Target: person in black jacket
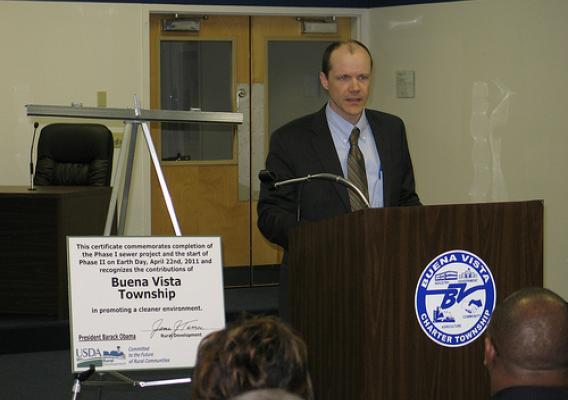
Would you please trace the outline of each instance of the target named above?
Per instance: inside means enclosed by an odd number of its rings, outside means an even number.
[[[328,91],[329,101],[320,111],[297,119],[276,130],[271,137],[266,166],[279,180],[304,177],[318,173],[330,173],[352,180],[348,159],[353,145],[350,140],[355,127],[358,132],[356,143],[362,154],[367,183],[360,188],[366,195],[371,207],[387,207],[421,205],[415,189],[415,180],[403,121],[397,116],[365,108],[369,94],[373,61],[369,50],[361,42],[350,40],[342,42],[334,42],[324,52],[319,83]],[[289,185],[273,191],[268,183],[262,183],[258,205],[258,227],[267,239],[287,250],[289,230],[305,221],[317,221],[354,211],[347,188],[334,182],[313,180],[302,186],[301,198],[298,194],[298,186]],[[286,250],[281,269],[281,313],[286,314],[287,272]],[[300,222],[297,217],[298,207],[301,215]]]
[[[542,288],[527,288],[514,293],[495,309],[485,338],[484,349],[484,363],[490,375],[492,399],[568,400],[568,305],[562,298],[550,290]]]

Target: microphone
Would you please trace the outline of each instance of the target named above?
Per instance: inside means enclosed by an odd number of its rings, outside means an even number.
[[[30,191],[36,190],[34,186],[33,179],[34,174],[33,153],[35,138],[37,129],[39,125],[39,123],[38,122],[34,122],[33,127],[33,133],[32,142],[30,150],[30,161],[29,165],[30,171],[30,186],[28,190],[32,190]]]
[[[264,170],[260,170],[258,176],[261,182],[264,183],[273,185],[277,180],[277,177],[273,172],[266,169],[262,169]],[[271,189],[273,189],[273,186],[271,186]]]
[[[309,182],[312,180],[322,180],[329,181],[343,185],[349,190],[353,191],[362,201],[367,209],[371,207],[366,197],[360,189],[350,181],[341,176],[329,173],[323,173],[309,174],[306,176],[298,178],[293,178],[279,181],[277,175],[272,171],[265,169],[258,172],[258,176],[261,182],[269,185],[270,190],[275,190],[283,186],[294,184],[301,184]],[[301,187],[298,194],[298,201],[297,220],[300,221],[300,209]]]

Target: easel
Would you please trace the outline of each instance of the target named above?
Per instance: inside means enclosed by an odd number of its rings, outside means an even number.
[[[76,400],[81,390],[81,386],[82,382],[89,383],[96,386],[103,386],[127,384],[133,387],[140,387],[138,388],[170,385],[191,383],[191,378],[168,379],[164,380],[146,381],[140,381],[134,380],[116,371],[107,371],[109,375],[113,376],[118,379],[115,381],[104,381],[86,382],[96,371],[95,366],[91,365],[89,369],[80,373],[76,373],[74,376],[74,381],[72,389],[72,400]]]
[[[138,127],[142,127],[145,139],[174,231],[176,236],[181,236],[181,232],[169,191],[161,168],[160,163],[151,135],[148,123],[152,121],[159,122],[187,122],[238,124],[244,122],[242,113],[189,111],[157,110],[147,110],[141,109],[139,99],[134,95],[134,109],[98,108],[37,105],[26,105],[27,116],[121,120],[125,122],[125,128],[116,171],[112,184],[112,189],[105,227],[104,236],[110,236],[112,224],[114,219],[118,201],[119,186],[122,186],[120,214],[118,218],[117,236],[124,236],[124,231],[136,144]],[[149,381],[140,381],[134,380],[117,371],[104,371],[118,380],[89,382],[89,384],[103,386],[107,385],[126,384],[139,388],[158,386],[191,383],[191,378],[172,379]],[[81,384],[89,379],[95,373],[95,366],[91,365],[88,370],[75,374],[72,390],[72,400],[76,399],[81,390]]]
[[[141,126],[167,209],[176,236],[181,236],[181,232],[177,218],[151,135],[148,122],[186,122],[237,124],[243,123],[243,113],[163,110],[151,110],[141,109],[138,98],[134,95],[134,109],[83,107],[38,105],[26,105],[27,116],[121,120],[125,122],[124,134],[116,171],[112,184],[112,192],[105,227],[104,236],[110,236],[112,224],[116,212],[120,179],[123,174],[120,214],[118,217],[117,236],[124,236],[124,231],[136,144],[138,127]]]

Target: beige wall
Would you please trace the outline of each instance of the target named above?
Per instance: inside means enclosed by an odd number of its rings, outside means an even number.
[[[360,16],[361,23],[355,29],[358,36],[368,43],[376,58],[375,85],[371,105],[402,116],[407,124],[420,195],[426,204],[541,199],[545,201],[545,284],[568,297],[568,259],[563,252],[568,230],[568,214],[564,205],[568,190],[563,179],[568,167],[564,153],[568,140],[564,119],[568,78],[565,73],[568,62],[568,48],[564,43],[568,33],[564,20],[568,17],[568,3],[563,0],[474,0],[461,2],[357,10],[325,10],[325,14]],[[81,101],[85,106],[96,106],[96,91],[108,91],[108,107],[131,107],[133,94],[139,95],[145,108],[149,103],[148,17],[149,11],[165,11],[258,14],[301,13],[311,15],[322,14],[322,10],[248,7],[160,6],[128,4],[64,3],[1,1],[0,6],[0,120],[0,185],[24,185],[28,183],[28,162],[32,120],[25,115],[25,104],[68,104]],[[143,235],[150,233],[149,180],[149,163],[146,150],[141,148],[136,162],[127,233]],[[416,97],[412,100],[395,98],[394,74],[396,70],[414,70],[416,74]],[[112,122],[111,130],[122,131],[122,123]]]
[[[2,125],[0,132],[0,185],[28,185],[28,166],[33,120],[43,125],[55,120],[26,117],[25,104],[69,105],[73,102],[92,107],[96,106],[98,91],[107,91],[108,107],[133,108],[133,94],[140,96],[142,107],[149,108],[149,13],[154,12],[170,12],[210,14],[276,15],[321,15],[321,10],[314,8],[199,6],[99,3],[47,2],[43,1],[0,1],[0,103],[0,118]],[[126,235],[150,235],[150,159],[140,135],[139,138],[126,226]],[[367,10],[326,9],[324,15],[353,16],[366,20]],[[123,132],[122,122],[103,121],[114,132]],[[354,24],[354,31],[358,36],[366,37],[359,24]]]
[[[568,187],[566,183],[568,138],[567,130],[568,54],[567,37],[568,2],[561,0],[478,0],[461,2],[382,8],[371,10],[370,44],[376,59],[376,65],[373,101],[374,106],[401,116],[406,122],[419,189],[424,204],[440,204],[543,199],[545,210],[545,285],[568,297],[568,258],[564,250],[568,240]],[[395,74],[396,70],[414,70],[416,78],[416,97],[412,99],[396,99]]]
[[[133,107],[133,94],[144,97],[144,82],[147,78],[143,75],[145,60],[142,55],[147,52],[143,32],[144,17],[139,8],[122,5],[102,6],[92,3],[77,4],[37,2],[0,2],[0,48],[2,53],[0,64],[0,118],[2,125],[0,132],[0,185],[25,185],[29,183],[28,168],[33,121],[39,121],[40,127],[53,120],[27,117],[24,105],[29,104],[69,105],[73,102],[92,107],[96,106],[97,91],[107,91],[108,107]],[[143,232],[149,229],[149,218],[136,210],[150,209],[147,192],[148,169],[143,167],[145,152],[140,150],[135,164],[134,191],[130,199],[128,227],[131,232]],[[108,125],[113,132],[122,132],[124,127],[121,121],[101,121]]]

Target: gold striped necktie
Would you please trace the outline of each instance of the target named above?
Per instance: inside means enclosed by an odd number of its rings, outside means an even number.
[[[362,153],[358,145],[358,143],[360,132],[359,128],[354,127],[349,138],[350,148],[348,155],[348,179],[361,190],[368,200],[368,187],[366,174],[365,161]],[[354,191],[348,189],[349,198],[352,212],[363,208],[367,208],[365,204]]]

